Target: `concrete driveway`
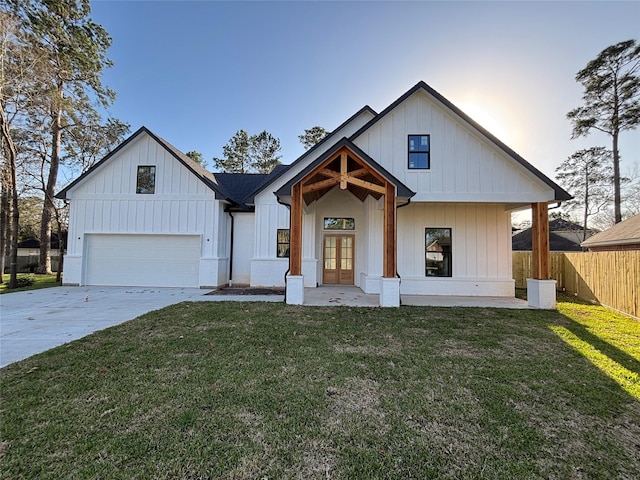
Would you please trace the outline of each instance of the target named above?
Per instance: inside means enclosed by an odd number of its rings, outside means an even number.
[[[147,312],[185,301],[220,301],[238,300],[247,301],[248,297],[222,296],[207,296],[208,290],[193,288],[98,287],[56,287],[0,295],[0,368],[46,350],[83,337],[91,333],[135,318]],[[251,297],[251,301],[283,301],[281,296]]]

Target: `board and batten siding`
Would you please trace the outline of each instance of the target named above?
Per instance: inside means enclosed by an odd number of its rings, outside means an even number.
[[[527,203],[554,200],[554,191],[474,128],[424,92],[418,91],[408,98],[375,124],[354,139],[355,144],[416,193],[411,202],[432,201],[455,202],[466,202]],[[430,169],[408,169],[408,138],[409,134],[430,134]]]
[[[289,170],[255,197],[255,215],[256,221],[254,243],[254,256],[251,262],[251,286],[284,286],[284,278],[290,262],[285,258],[276,258],[277,229],[289,229],[290,212],[287,207],[278,203],[274,193],[308,165],[324,153],[338,140],[351,135],[373,118],[371,112],[365,111],[332,133],[334,138],[308,154],[304,161],[292,165]],[[309,251],[304,250],[303,269],[305,273],[305,286],[316,286],[316,269],[317,259],[311,258]],[[303,215],[303,222],[303,235],[306,239],[310,231],[315,233],[315,216],[313,220],[309,215]]]
[[[289,229],[289,210],[284,206],[277,203],[274,195],[270,193],[274,201],[256,201],[255,210],[255,233],[253,239],[253,247],[254,255],[251,261],[251,276],[250,285],[256,287],[262,287],[285,286],[285,274],[289,266],[289,258],[277,258],[277,229]]]
[[[233,237],[233,251],[231,280],[233,285],[249,285],[251,278],[251,261],[253,256],[254,250],[255,214],[252,212],[232,212],[234,220]]]
[[[143,234],[149,236],[149,241],[153,242],[153,235],[201,235],[200,286],[215,286],[226,282],[229,248],[229,222],[222,202],[216,200],[214,192],[195,176],[180,162],[150,136],[144,132],[68,192],[67,197],[70,201],[70,228],[67,254],[65,258],[65,283],[82,285],[85,248],[84,243],[86,234]],[[154,194],[136,194],[137,168],[144,165],[156,166],[155,189]]]
[[[401,278],[401,293],[423,295],[469,295],[492,296],[513,296],[515,285],[512,276],[511,253],[511,227],[510,214],[502,204],[469,204],[455,203],[435,204],[424,203],[409,205],[398,210],[398,231],[397,238],[398,272]],[[452,228],[452,277],[426,277],[425,272],[425,228]]]

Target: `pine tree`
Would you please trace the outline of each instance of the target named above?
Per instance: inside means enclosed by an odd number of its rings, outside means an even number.
[[[315,126],[309,129],[305,129],[303,134],[298,136],[300,142],[304,145],[305,149],[309,149],[315,145],[328,135],[331,134],[327,130],[320,126]]]
[[[585,104],[572,110],[566,115],[573,125],[572,138],[588,135],[592,128],[612,136],[614,201],[614,211],[615,223],[622,221],[621,206],[621,190],[620,157],[618,146],[620,131],[635,129],[640,122],[640,47],[635,40],[628,40],[608,47],[576,74],[576,80],[584,86],[583,100]]]
[[[250,170],[249,145],[249,136],[247,131],[240,129],[236,133],[223,148],[224,158],[213,158],[214,168],[220,171],[230,173],[248,173]]]
[[[266,131],[262,132],[250,138],[250,146],[249,151],[251,167],[259,173],[270,173],[280,162],[281,156],[278,154],[281,148],[279,140]]]
[[[276,165],[280,164],[280,157],[279,152],[281,148],[279,139],[266,131],[251,136],[244,130],[239,130],[236,133],[223,148],[224,158],[213,158],[214,168],[219,171],[230,173],[270,173]]]

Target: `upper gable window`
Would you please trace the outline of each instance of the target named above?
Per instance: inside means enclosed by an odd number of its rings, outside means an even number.
[[[137,175],[136,194],[153,194],[155,191],[155,180],[156,166],[138,166]]]
[[[430,135],[408,135],[408,169],[430,169]]]

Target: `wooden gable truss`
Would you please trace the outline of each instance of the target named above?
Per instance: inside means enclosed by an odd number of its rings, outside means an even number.
[[[388,278],[395,278],[397,265],[396,244],[397,233],[396,228],[396,186],[389,180],[379,173],[349,148],[345,146],[336,151],[327,159],[318,165],[298,181],[292,185],[291,194],[290,255],[290,275],[301,275],[302,255],[302,215],[304,204],[308,205],[317,200],[337,186],[342,190],[347,190],[363,202],[369,194],[377,200],[384,196],[384,221],[383,238],[384,242],[383,277]]]

